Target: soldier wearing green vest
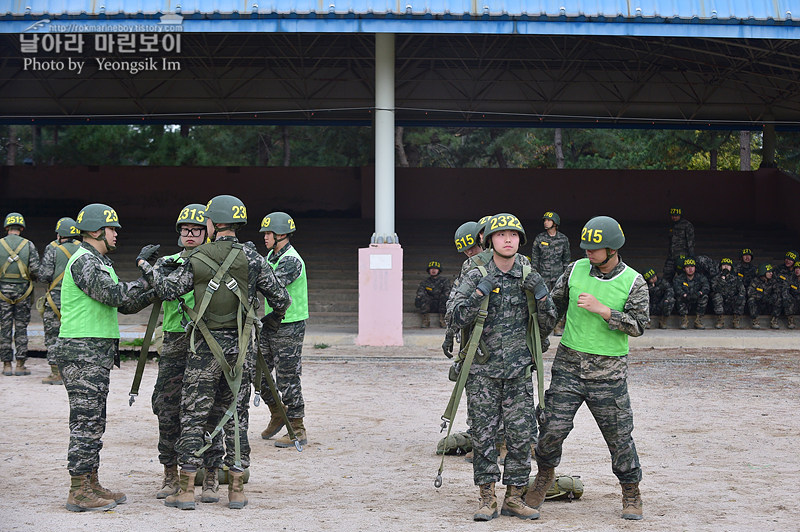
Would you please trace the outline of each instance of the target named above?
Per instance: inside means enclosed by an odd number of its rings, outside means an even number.
[[[626,241],[618,221],[606,216],[598,216],[588,221],[582,230],[580,246],[588,256],[570,264],[555,285],[552,294],[559,316],[567,315],[565,329],[553,363],[550,386],[545,395],[546,410],[539,412],[540,432],[535,451],[538,473],[526,499],[529,505],[539,508],[554,479],[554,469],[560,462],[563,443],[573,427],[574,416],[583,403],[587,404],[605,439],[612,458],[612,470],[621,483],[623,498],[623,519],[642,519],[642,504],[638,486],[641,479],[639,460],[632,437],[633,417],[627,386],[628,336],[641,336],[649,320],[649,296],[646,283],[642,276],[623,262],[617,252]]]
[[[75,220],[67,216],[58,220],[55,228],[56,234],[56,239],[47,245],[42,256],[39,273],[39,280],[47,284],[47,291],[37,302],[37,307],[42,315],[47,353],[47,358],[52,373],[42,380],[42,384],[57,385],[63,384],[55,357],[55,344],[59,334],[61,311],[61,285],[64,275],[67,262],[80,246],[80,232],[76,226]]]
[[[210,434],[212,438],[224,428],[226,454],[223,462],[229,467],[228,508],[241,509],[247,504],[244,488],[244,469],[250,466],[250,448],[247,435],[252,362],[251,344],[258,292],[264,295],[273,311],[264,318],[265,326],[272,332],[277,330],[291,301],[288,293],[278,280],[272,269],[251,243],[241,244],[236,237],[236,231],[247,223],[247,212],[244,204],[235,196],[221,195],[213,198],[205,207],[206,227],[212,241],[196,248],[183,263],[167,260],[158,268],[151,268],[146,261],[138,262],[144,273],[152,276],[158,297],[163,300],[174,300],[194,290],[195,307],[181,306],[189,317],[190,351],[187,357],[182,390],[180,415],[181,433],[175,448],[180,466],[178,493],[166,497],[164,505],[187,510],[195,509],[194,482],[198,467],[203,467],[203,455],[212,444],[205,440],[209,425],[223,411],[220,421]]]
[[[111,366],[115,364],[119,365],[118,351],[120,334],[117,313],[136,313],[151,303],[153,292],[144,278],[129,282],[120,282],[108,254],[116,250],[117,229],[121,227],[115,210],[107,205],[96,203],[83,208],[76,219],[76,226],[83,238],[83,243],[71,256],[65,267],[61,288],[61,325],[56,350],[56,358],[68,396],[70,411],[69,419],[70,435],[67,455],[71,484],[66,506],[68,510],[78,512],[109,509],[126,500],[126,494],[105,489],[98,480],[99,456],[106,423],[106,406]],[[157,250],[144,248],[139,259],[149,260]]]
[[[268,253],[266,257],[267,262],[273,269],[277,278],[286,288],[292,301],[277,331],[272,334],[261,335],[260,348],[270,372],[275,371],[275,381],[290,423],[301,445],[307,444],[307,435],[304,423],[305,409],[301,385],[302,363],[301,359],[308,309],[307,275],[304,261],[290,242],[290,237],[297,229],[294,221],[286,212],[273,212],[263,217],[260,230],[264,235],[264,240]],[[261,434],[262,438],[269,439],[276,435],[285,424],[271,393],[264,397],[271,413],[268,425]],[[288,433],[275,441],[274,446],[283,448],[293,446],[293,442]],[[265,315],[271,311],[269,304],[265,301]],[[266,389],[266,378],[263,378],[262,389]]]
[[[16,367],[13,371],[13,375],[21,376],[31,374],[25,366],[28,345],[27,328],[30,320],[31,298],[33,283],[37,278],[39,266],[39,255],[33,243],[20,235],[26,227],[24,216],[13,211],[4,218],[4,228],[8,235],[0,240],[0,358],[3,362],[3,375],[12,376],[12,361],[16,354]],[[12,348],[12,330],[16,350],[15,354]]]
[[[163,499],[178,492],[179,486],[178,464],[179,456],[175,446],[181,432],[180,417],[181,393],[188,354],[190,350],[190,339],[185,330],[190,320],[182,305],[192,308],[195,303],[193,290],[175,300],[163,302],[163,344],[158,363],[158,374],[151,401],[153,412],[158,418],[159,432],[159,461],[164,467],[164,477],[161,488],[156,494],[156,499]],[[206,242],[205,206],[200,204],[189,204],[181,210],[176,221],[175,227],[183,251],[160,259],[154,267],[159,268],[164,261],[184,262],[191,251]],[[200,502],[218,502],[218,469],[221,465],[223,451],[222,444],[222,435],[218,434],[211,449],[204,454],[205,472]],[[212,431],[215,426],[215,422],[209,424]]]

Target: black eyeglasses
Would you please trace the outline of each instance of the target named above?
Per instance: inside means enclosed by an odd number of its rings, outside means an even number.
[[[200,236],[205,229],[203,228],[195,228],[181,227],[180,232],[181,236],[191,236],[196,237]]]

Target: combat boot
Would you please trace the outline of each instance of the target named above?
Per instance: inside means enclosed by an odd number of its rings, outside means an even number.
[[[511,516],[527,520],[534,520],[539,519],[540,515],[539,511],[527,505],[523,499],[523,494],[526,486],[515,486],[509,485],[506,490],[504,502],[500,513],[505,516]]]
[[[758,317],[753,317],[752,320],[752,329],[759,329],[761,328]]]
[[[694,328],[697,329],[701,329],[701,330],[705,329],[705,326],[703,322],[703,317],[705,316],[697,314],[695,319],[694,322]]]
[[[233,469],[230,469],[228,473],[229,475],[228,494],[229,502],[228,506],[232,509],[241,509],[247,505],[248,500],[244,493],[244,472]]]
[[[422,313],[421,316],[421,326],[422,328],[426,328],[430,327],[430,322],[429,317],[427,313]]]
[[[156,499],[164,499],[169,496],[176,494],[179,490],[179,477],[177,465],[173,464],[174,465],[164,465],[164,477],[162,487],[156,494]]]
[[[200,500],[204,503],[210,503],[219,502],[220,498],[218,492],[219,488],[218,469],[215,467],[207,467],[203,481],[201,496]]]
[[[9,361],[5,361],[7,362],[3,362],[3,375],[8,376],[9,376],[13,375],[11,362]]]
[[[100,498],[113,500],[115,503],[120,504],[126,502],[127,498],[125,494],[121,492],[115,492],[103,487],[99,482],[98,471],[94,470],[90,475],[90,486],[94,493]]]
[[[487,483],[479,486],[480,493],[479,508],[475,514],[474,512],[473,519],[476,521],[488,521],[498,517],[497,502],[495,491],[495,483]]]
[[[30,375],[30,370],[25,367],[25,359],[16,359],[16,367],[14,371],[14,376],[21,376]]]
[[[269,439],[276,435],[285,425],[284,419],[280,412],[279,408],[277,404],[273,405],[268,405],[271,415],[269,422],[266,428],[262,431],[261,436],[264,439]]]
[[[177,493],[166,497],[164,504],[170,507],[175,507],[182,510],[195,510],[195,498],[194,483],[196,474],[196,470],[188,470],[183,468],[180,470],[179,485],[179,489]]]
[[[779,329],[780,327],[778,322],[778,318],[776,316],[772,316],[770,320],[770,328],[775,329]],[[16,371],[15,374],[17,374]]]
[[[307,434],[303,422],[303,418],[290,418],[289,421],[291,426],[300,445],[307,445]],[[293,441],[287,433],[275,442],[274,446],[283,448],[292,447],[295,445]]]
[[[111,509],[115,507],[117,503],[113,500],[99,497],[91,487],[90,482],[91,474],[88,474],[71,477],[71,485],[66,505],[66,509],[73,512],[98,511],[102,511]]]
[[[715,329],[722,329],[725,327],[725,323],[724,316],[722,315],[718,315],[716,319]]]
[[[472,463],[474,459],[474,452],[475,451],[471,450],[469,452],[464,455],[464,460],[467,462]]]
[[[738,315],[734,315],[732,324],[734,329],[740,329],[742,328],[741,321],[742,316]]]
[[[57,365],[51,365],[51,374],[41,380],[42,384],[57,385],[63,385],[63,381],[60,375],[60,373]]]
[[[688,320],[688,315],[681,315],[680,318],[680,329],[684,329],[684,330],[688,328],[689,318]]]
[[[528,506],[532,508],[539,509],[545,499],[546,494],[549,488],[553,485],[555,478],[555,473],[554,468],[545,468],[541,466],[538,466],[538,472],[535,478],[533,487],[529,489],[525,497],[525,501]]]
[[[661,315],[663,316],[659,316],[659,328],[662,329],[667,329],[668,327],[668,318],[669,317]]]
[[[622,518],[629,520],[640,520],[643,518],[642,511],[642,502],[638,483],[621,483],[623,499],[623,507]]]
[[[791,315],[787,316],[787,328],[790,329],[795,329],[796,327],[794,317],[794,315]]]

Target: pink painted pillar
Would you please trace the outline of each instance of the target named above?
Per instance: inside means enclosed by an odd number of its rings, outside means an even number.
[[[403,346],[402,307],[403,287],[402,276],[403,250],[399,244],[371,244],[368,248],[359,248],[359,281],[358,334],[355,344],[370,346]]]

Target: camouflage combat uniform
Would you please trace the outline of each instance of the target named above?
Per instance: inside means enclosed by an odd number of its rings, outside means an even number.
[[[195,352],[188,353],[182,391],[180,415],[181,435],[175,447],[182,468],[186,466],[200,468],[203,464],[203,457],[197,457],[194,453],[204,446],[204,436],[206,428],[211,421],[222,418],[224,412],[233,401],[233,393],[224,378],[221,367],[202,335],[197,330]],[[282,314],[291,302],[288,294],[252,243],[248,242],[242,246],[247,264],[249,282],[247,292],[249,303],[256,304],[256,290],[266,296],[269,303],[277,313]],[[191,261],[187,260],[171,273],[167,270],[153,268],[143,262],[140,267],[145,273],[152,276],[157,295],[163,300],[173,300],[194,290],[194,275]],[[251,353],[246,356],[241,384],[236,401],[239,424],[239,441],[242,469],[249,467],[250,448],[247,433],[249,422],[249,403],[253,358]],[[233,328],[211,329],[212,336],[219,344],[227,362],[233,367],[239,354],[237,329]],[[233,416],[224,424],[226,453],[224,463],[229,467],[235,467],[235,429]],[[233,236],[224,236],[211,243],[195,248],[195,252],[206,246],[213,246],[222,243],[239,241]]]
[[[674,292],[671,283],[663,278],[659,278],[654,285],[647,283],[649,295],[649,311],[651,315],[666,316],[670,316],[675,306],[675,301]]]
[[[757,276],[751,283],[747,291],[747,306],[751,318],[756,318],[761,314],[768,314],[774,317],[779,317],[783,306],[783,299],[781,291],[782,287],[774,278],[768,279],[764,276]]]
[[[70,410],[69,421],[70,433],[68,453],[68,469],[73,477],[96,471],[99,466],[99,453],[103,446],[102,439],[106,424],[106,406],[111,366],[119,361],[119,338],[65,337],[64,324],[74,320],[80,322],[81,316],[72,317],[76,311],[62,301],[62,326],[56,346],[56,358],[68,395]],[[87,243],[82,243],[80,249],[88,251],[76,258],[69,268],[75,285],[90,298],[107,306],[117,308],[120,313],[129,314],[138,312],[150,304],[154,294],[146,280],[141,278],[131,282],[115,282],[111,275],[113,270],[112,261]]]
[[[4,268],[5,272],[0,278],[0,343],[0,362],[11,362],[15,356],[12,347],[12,330],[17,362],[23,362],[27,359],[28,344],[27,327],[30,321],[31,306],[33,298],[32,293],[24,299],[19,300],[26,292],[30,284],[38,278],[39,268],[39,254],[31,240],[17,252],[18,261],[9,262],[10,255],[4,247],[0,247],[0,267]],[[13,253],[26,239],[14,234],[10,234],[0,240],[10,247]],[[20,277],[19,261],[27,267],[28,279]]]
[[[292,419],[305,417],[304,402],[301,385],[302,364],[301,355],[308,313],[306,302],[304,314],[305,318],[287,322],[292,306],[276,332],[271,334],[262,334],[260,340],[260,348],[269,371],[275,371],[275,383],[286,409],[287,417]],[[294,247],[288,243],[277,253],[270,251],[266,260],[274,269],[275,275],[280,283],[288,289],[292,283],[301,278],[305,264],[299,258],[287,253]],[[275,406],[275,401],[271,393],[267,393],[263,398],[268,405]],[[266,378],[262,378],[262,390],[268,390]],[[302,303],[293,301],[292,305]],[[303,283],[306,277],[302,277]]]
[[[787,315],[793,315],[800,314],[800,276],[798,276],[793,273],[787,281],[785,292],[785,310]]]
[[[633,415],[627,388],[627,356],[609,356],[579,351],[566,346],[568,332],[565,328],[565,334],[558,348],[553,362],[550,386],[545,395],[544,422],[540,424],[540,436],[535,451],[535,458],[540,468],[556,468],[560,463],[563,443],[572,429],[574,416],[582,404],[586,402],[605,439],[611,455],[613,472],[622,484],[639,482],[642,475],[637,452],[631,435],[633,428]],[[637,272],[622,311],[612,310],[608,325],[608,331],[619,331],[630,336],[641,336],[649,320],[648,309],[649,296],[645,280]],[[554,288],[552,295],[560,316],[577,307],[577,294],[571,294],[569,284],[573,269],[577,263],[571,263]],[[603,274],[596,266],[591,266],[589,275],[599,279],[612,279],[623,273],[627,266],[621,261],[609,274]],[[571,325],[568,316],[567,329]]]
[[[690,257],[694,256],[695,236],[693,224],[681,216],[681,219],[674,223],[669,231],[669,238],[668,257],[665,263],[663,272],[665,279],[671,282],[675,275],[676,262],[680,255]]]
[[[57,239],[47,245],[42,255],[39,272],[39,280],[45,283],[55,306],[60,312],[61,288],[61,279],[54,287],[50,288],[54,280],[62,274],[68,260],[81,244],[79,240],[71,239],[60,244]],[[44,295],[44,312],[42,316],[46,349],[47,349],[47,360],[50,365],[56,365],[54,353],[54,347],[57,340],[60,326],[60,319]]]
[[[746,290],[750,285],[752,281],[756,278],[756,273],[757,267],[752,261],[748,263],[741,261],[736,265],[735,272],[742,282],[742,283]]]
[[[710,284],[712,280],[720,271],[720,267],[718,262],[716,262],[706,255],[700,255],[695,258],[696,262],[696,272],[705,276]]]
[[[673,288],[678,314],[682,316],[686,315],[693,309],[698,316],[705,315],[709,299],[710,288],[708,280],[704,275],[697,273],[690,280],[684,271],[677,275],[673,280]]]
[[[417,290],[414,304],[419,313],[438,313],[443,317],[446,312],[446,306],[451,287],[449,279],[443,276],[440,272],[436,277],[430,276],[420,282]]]
[[[737,274],[722,269],[720,273],[713,277],[711,283],[711,296],[715,315],[731,314],[738,315],[743,315],[746,299],[746,292],[744,286]]]
[[[533,242],[531,254],[531,265],[543,278],[549,290],[551,290],[555,282],[564,271],[569,264],[571,259],[570,252],[570,244],[567,236],[562,233],[557,231],[555,236],[550,236],[546,230],[537,235]]]
[[[486,266],[487,273],[495,278],[498,286],[489,296],[488,314],[481,339],[486,347],[488,359],[485,363],[473,362],[466,384],[467,400],[472,420],[471,432],[474,452],[473,469],[475,485],[481,485],[500,481],[496,444],[497,431],[504,425],[507,450],[502,483],[512,486],[528,485],[530,472],[531,442],[535,439],[536,424],[534,416],[534,386],[527,371],[532,362],[532,355],[526,345],[526,331],[528,319],[527,298],[522,283],[523,261],[518,253],[512,268],[504,273],[491,261]],[[477,317],[483,297],[475,291],[483,276],[477,268],[464,275],[454,295],[453,308],[453,321],[457,327],[471,326]],[[555,308],[549,296],[537,301],[538,319],[543,341],[555,326]],[[537,273],[531,273],[526,281],[526,286],[538,278]]]

